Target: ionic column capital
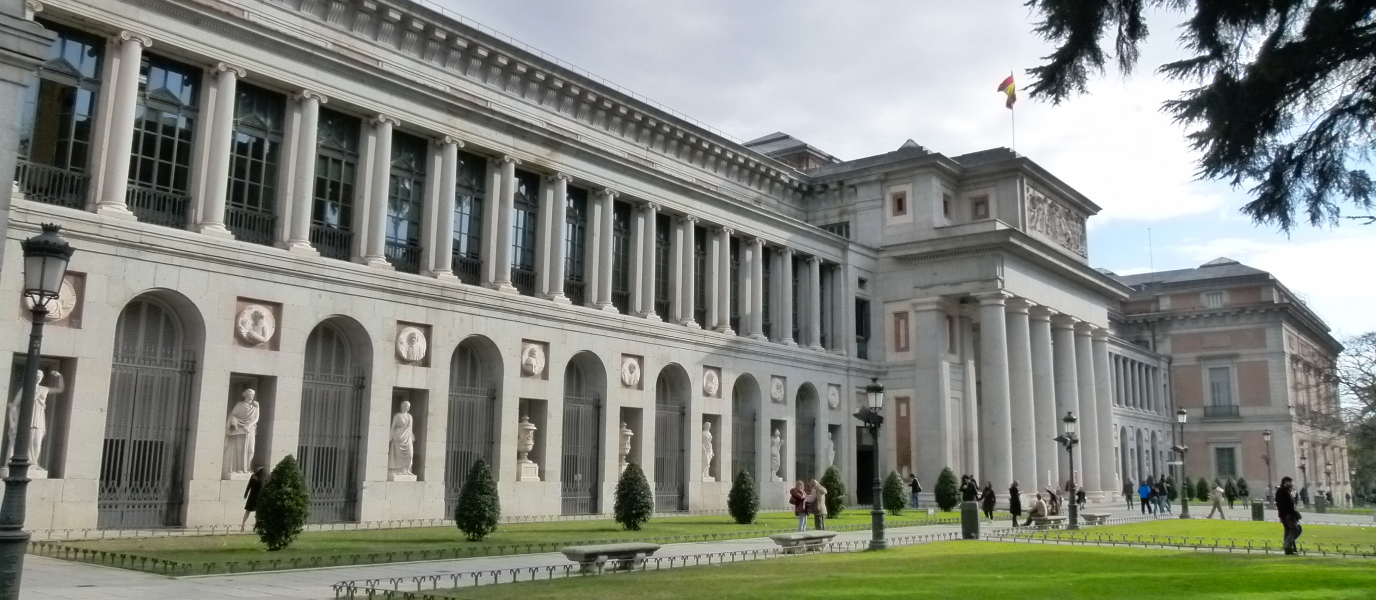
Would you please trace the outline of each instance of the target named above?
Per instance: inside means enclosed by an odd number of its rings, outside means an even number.
[[[311,90],[301,90],[292,95],[293,100],[299,102],[303,102],[310,99],[315,99],[320,104],[325,104],[328,102],[328,98],[324,95],[318,92]]]
[[[619,194],[616,190],[609,188],[603,188],[595,193],[600,196],[603,196],[610,200],[614,201]]]
[[[400,122],[398,118],[384,114],[377,114],[369,119],[369,123],[373,125],[389,124],[394,127],[399,126]]]
[[[242,78],[246,76],[246,69],[226,62],[219,62],[213,69],[213,74],[217,77],[227,74],[232,74],[238,78]]]
[[[518,165],[522,164],[522,162],[519,158],[509,155],[504,155],[499,158],[495,160],[500,163]]]
[[[761,249],[765,246],[766,242],[763,237],[754,236],[749,239],[749,242],[751,245]]]
[[[658,212],[660,209],[660,204],[650,201],[645,201],[638,204],[638,208],[643,211],[651,213]]]
[[[809,265],[820,265],[821,258],[817,256],[810,256],[805,259]]]
[[[694,216],[690,215],[681,215],[675,218],[677,223],[683,224],[687,224],[694,225],[698,222],[698,218]]]
[[[440,147],[443,147],[449,145],[453,145],[458,148],[462,148],[465,147],[465,143],[461,140],[455,137],[447,135],[445,135],[435,140],[435,144]]]
[[[140,44],[145,48],[151,47],[153,43],[152,37],[127,30],[123,30],[111,36],[110,40],[116,43],[135,42]]]
[[[728,237],[732,236],[735,230],[730,227],[726,226],[721,226],[717,228],[717,232],[723,234]]]

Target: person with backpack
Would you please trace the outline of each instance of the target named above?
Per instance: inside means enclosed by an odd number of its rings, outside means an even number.
[[[915,509],[919,508],[919,494],[924,490],[914,472],[910,477],[908,484],[911,494],[911,507]]]
[[[1145,479],[1139,486],[1137,491],[1139,496],[1141,513],[1149,515],[1155,514],[1153,503],[1154,489]]]

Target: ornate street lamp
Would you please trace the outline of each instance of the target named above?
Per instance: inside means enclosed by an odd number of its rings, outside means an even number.
[[[1331,462],[1326,462],[1325,466],[1326,482],[1325,486],[1328,490],[1331,494],[1333,483],[1332,479],[1333,465]]]
[[[1271,458],[1272,448],[1271,444],[1272,438],[1272,431],[1268,429],[1263,431],[1263,438],[1267,448],[1266,452],[1262,457],[1267,466],[1268,484],[1267,489],[1266,500],[1268,508],[1273,507],[1274,500],[1273,473]]]
[[[1077,420],[1072,412],[1068,412],[1063,419],[1064,427],[1063,434],[1054,438],[1057,442],[1061,443],[1067,452],[1069,460],[1069,470],[1072,482],[1075,482],[1075,470],[1073,449],[1079,442],[1077,428]],[[1071,496],[1067,500],[1069,518],[1067,528],[1073,530],[1078,529],[1078,507],[1074,494],[1078,489],[1078,483],[1074,483],[1070,492]]]
[[[1177,483],[1180,485],[1181,511],[1179,518],[1184,519],[1189,519],[1188,500],[1183,492],[1183,482],[1186,481],[1188,476],[1186,472],[1185,459],[1188,448],[1185,444],[1184,429],[1187,419],[1187,411],[1182,407],[1176,411],[1176,419],[1179,426],[1179,435],[1177,439],[1178,443],[1173,448],[1180,456],[1180,464],[1181,482]]]
[[[881,412],[884,400],[884,387],[878,383],[877,378],[872,378],[872,383],[866,387],[867,406],[863,407],[854,414],[869,430],[875,446],[873,472],[874,470],[872,512],[872,538],[869,545],[869,550],[881,550],[887,548],[884,531],[884,513],[882,505],[882,482],[880,472],[880,455],[879,432],[884,420]]]
[[[0,600],[15,600],[19,598],[24,556],[30,536],[24,529],[26,493],[30,463],[29,450],[43,329],[50,303],[58,298],[70,258],[75,250],[59,236],[60,227],[53,224],[42,224],[42,234],[21,242],[24,259],[24,282],[23,293],[31,305],[31,331],[25,367],[22,395],[13,447],[13,453],[9,461],[3,500],[0,504]]]

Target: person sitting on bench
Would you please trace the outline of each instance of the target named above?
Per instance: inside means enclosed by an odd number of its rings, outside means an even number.
[[[1047,517],[1047,506],[1039,492],[1031,504],[1027,519],[1023,526],[1027,526],[1031,524],[1034,519]]]

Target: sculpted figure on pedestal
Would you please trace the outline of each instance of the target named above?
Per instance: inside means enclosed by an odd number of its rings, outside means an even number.
[[[246,474],[252,472],[252,462],[256,449],[256,427],[260,417],[260,408],[256,398],[256,390],[246,389],[241,394],[241,398],[230,411],[226,421],[226,445],[224,465],[224,473],[229,474],[241,473]]]
[[[414,444],[413,417],[408,413],[412,403],[408,401],[403,401],[400,405],[399,411],[393,417],[390,430],[389,472],[396,475],[412,475],[411,469],[414,456]]]
[[[65,389],[65,382],[60,372],[52,371],[48,374],[55,383],[51,386],[43,386],[44,374],[40,369],[36,374],[37,380],[35,391],[32,419],[30,423],[31,435],[29,446],[29,458],[32,465],[31,469],[44,470],[42,461],[42,446],[46,431],[46,411],[49,394],[61,394]],[[8,412],[8,441],[5,454],[6,461],[12,456],[14,441],[18,432],[19,415],[23,392],[21,388],[10,404]]]
[[[780,431],[775,429],[771,438],[770,465],[771,467],[770,474],[774,481],[782,481],[781,476],[778,474],[781,467],[781,453],[783,441]]]
[[[715,455],[713,448],[713,436],[711,432],[711,421],[704,421],[702,432],[702,457],[703,471],[702,476],[704,481],[714,481],[711,475],[711,463]]]

